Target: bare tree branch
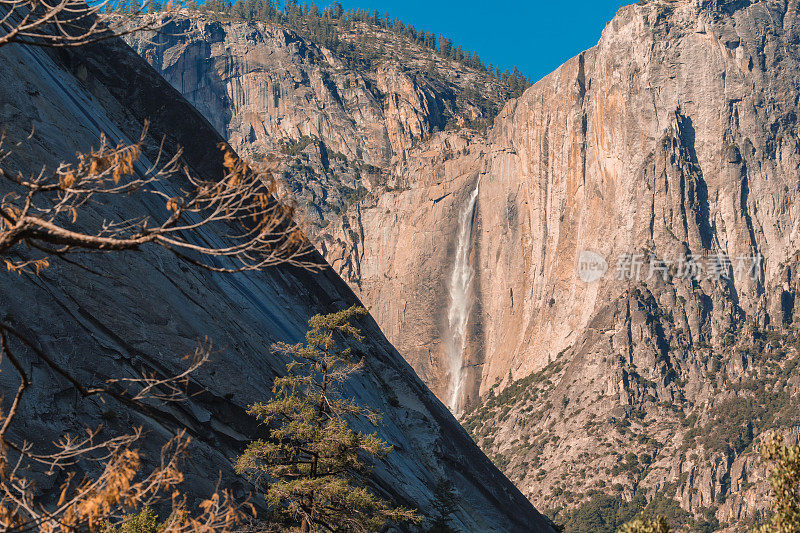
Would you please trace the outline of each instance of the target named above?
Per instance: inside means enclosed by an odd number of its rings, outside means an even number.
[[[0,324],[0,354],[9,360],[22,380],[9,412],[0,416],[0,525],[4,531],[71,531],[96,528],[100,522],[124,520],[125,512],[157,503],[166,491],[175,489],[184,479],[177,466],[191,440],[181,431],[162,448],[160,464],[145,475],[141,473],[141,456],[133,447],[144,435],[139,427],[131,433],[109,438],[99,438],[100,428],[87,431],[81,438],[66,434],[53,444],[54,451],[44,453],[35,451],[30,442],[17,443],[7,438],[7,432],[18,411],[22,396],[31,383],[20,361],[11,348],[10,335],[74,386],[82,396],[107,395],[127,405],[149,409],[141,400],[153,398],[165,401],[178,401],[184,392],[180,384],[186,384],[191,374],[209,359],[210,346],[207,342],[188,357],[191,366],[174,376],[168,377],[145,375],[141,378],[110,379],[100,386],[86,386],[11,326]],[[243,512],[252,508],[247,504],[235,504],[227,492],[216,493],[202,505],[199,513],[191,514],[186,509],[185,498],[173,491],[173,513],[164,531],[224,531],[244,517]],[[56,507],[37,504],[33,484],[23,474],[35,464],[48,475],[66,472],[68,480],[62,485],[60,498]],[[76,466],[87,462],[101,463],[104,468],[99,476],[74,483]],[[110,386],[121,383],[126,385],[123,392],[113,391]]]
[[[23,477],[24,463],[21,455],[12,462],[4,449],[0,454],[0,466],[4,470],[0,480],[0,525],[4,531],[94,531],[103,529],[103,524],[125,520],[127,512],[158,503],[165,491],[173,490],[184,480],[179,466],[191,440],[181,432],[161,447],[159,464],[144,476],[141,472],[142,455],[132,447],[142,434],[138,429],[134,434],[103,441],[100,445],[92,443],[93,433],[86,440],[62,442],[63,449],[52,455],[53,464],[63,461],[65,457],[85,459],[90,452],[101,451],[100,457],[95,460],[103,465],[101,473],[95,477],[76,482],[74,473],[70,473],[60,487],[59,499],[55,506],[36,505],[31,481]],[[198,513],[191,515],[186,508],[186,497],[175,490],[172,494],[172,515],[161,531],[178,532],[201,531],[227,531],[245,517],[245,512],[253,509],[249,504],[236,504],[228,492],[217,492],[200,504]]]
[[[9,347],[7,336],[4,328],[0,324],[0,356],[9,359],[11,363],[20,376],[20,384],[8,414],[4,418],[2,426],[0,429],[0,443],[4,442],[6,433],[11,422],[17,413],[22,396],[31,383],[21,364]]]
[[[273,174],[275,162],[264,162],[256,166],[242,161],[226,147],[221,146],[226,174],[218,180],[200,179],[180,164],[180,152],[164,161],[160,150],[155,163],[146,166],[141,156],[146,130],[136,144],[111,146],[104,138],[99,148],[78,156],[74,164],[61,163],[54,171],[41,170],[35,177],[13,174],[0,167],[0,176],[12,189],[0,199],[0,252],[9,270],[40,270],[49,266],[47,257],[14,261],[6,256],[11,249],[21,244],[61,256],[81,251],[114,251],[137,250],[146,245],[157,245],[194,264],[219,272],[236,272],[261,269],[281,264],[313,269],[321,267],[311,244],[293,220],[296,210],[284,186]],[[146,213],[125,220],[79,221],[81,210],[92,201],[104,201],[109,196],[134,196],[164,202],[164,215],[159,221]],[[13,152],[0,144],[0,164]]]
[[[33,46],[54,48],[77,47],[141,31],[159,31],[169,22],[172,5],[167,6],[167,15],[158,16],[145,15],[146,5],[133,2],[133,9],[126,9],[124,13],[114,11],[121,3],[117,0],[107,0],[90,4],[82,0],[0,0],[0,47],[13,43]]]

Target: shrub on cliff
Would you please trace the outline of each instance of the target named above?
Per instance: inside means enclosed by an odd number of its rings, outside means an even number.
[[[623,525],[618,531],[618,533],[670,533],[670,529],[665,518],[660,516],[653,518],[649,518],[644,515],[640,515],[639,517]]]

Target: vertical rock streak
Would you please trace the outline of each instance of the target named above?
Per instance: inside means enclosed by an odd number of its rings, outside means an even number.
[[[462,372],[463,366],[463,357],[466,345],[467,327],[471,306],[471,284],[474,272],[470,263],[470,247],[475,208],[479,187],[479,180],[460,214],[459,221],[458,237],[453,270],[450,282],[450,305],[448,315],[448,333],[449,341],[448,346],[449,368],[449,397],[448,406],[455,415],[460,415],[463,378]]]

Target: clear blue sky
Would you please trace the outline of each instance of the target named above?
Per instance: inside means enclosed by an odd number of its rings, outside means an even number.
[[[345,9],[364,9],[370,12],[376,9],[382,14],[387,11],[392,18],[400,18],[405,23],[412,24],[419,29],[453,38],[454,44],[479,55],[484,63],[490,62],[504,69],[517,65],[521,71],[535,82],[569,58],[596,44],[606,23],[611,20],[619,7],[634,0],[574,0],[567,2],[534,0],[528,1],[499,0],[479,2],[472,0],[339,0]],[[330,0],[317,0],[316,4],[322,7],[330,4]]]

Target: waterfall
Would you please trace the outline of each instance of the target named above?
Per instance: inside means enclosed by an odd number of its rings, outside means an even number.
[[[473,228],[475,204],[477,199],[479,184],[479,179],[466,204],[460,214],[459,221],[458,237],[453,270],[450,282],[450,305],[448,314],[449,336],[447,348],[449,361],[449,389],[450,393],[448,406],[455,415],[460,414],[463,379],[462,373],[464,364],[463,359],[467,338],[467,325],[471,308],[470,292],[473,275],[473,270],[469,262],[471,237]]]

